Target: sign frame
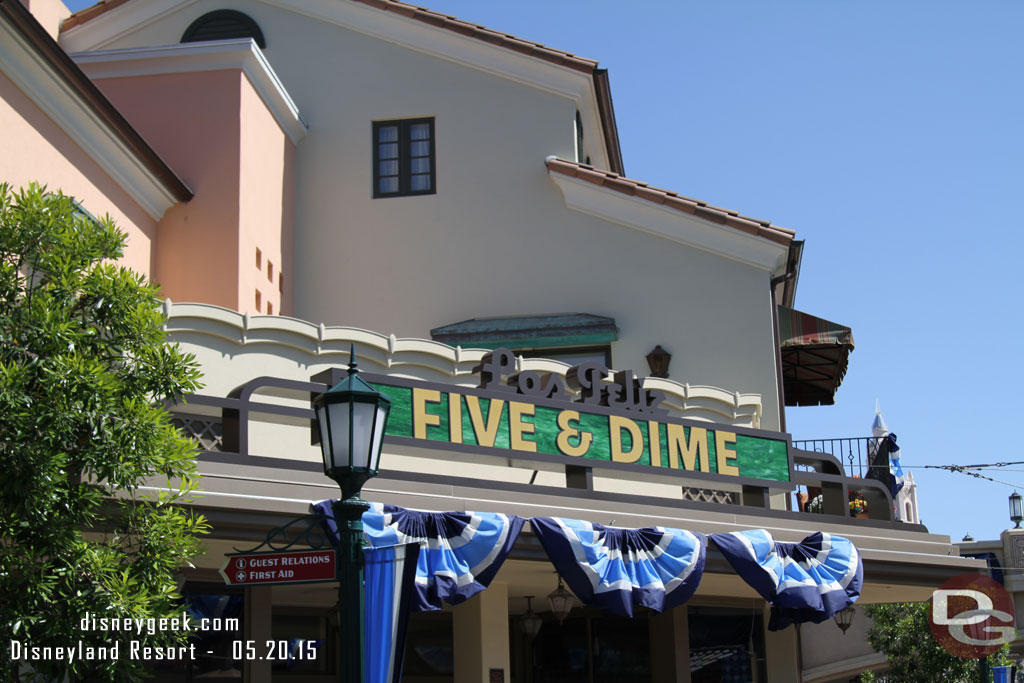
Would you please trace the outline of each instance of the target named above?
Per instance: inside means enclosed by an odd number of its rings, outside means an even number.
[[[402,447],[423,448],[494,458],[514,459],[551,465],[586,467],[632,474],[636,480],[660,481],[686,479],[790,491],[798,486],[794,479],[794,457],[791,434],[784,432],[777,432],[676,417],[665,414],[654,415],[650,413],[617,410],[604,406],[518,394],[512,386],[509,391],[494,391],[476,387],[419,380],[361,372],[359,376],[386,394],[388,386],[439,391],[443,394],[452,393],[506,401],[515,400],[556,410],[574,409],[582,412],[611,417],[624,417],[638,421],[656,420],[661,423],[711,430],[723,429],[736,434],[782,442],[786,445],[788,481],[736,476],[639,464],[517,450],[384,434],[384,443]]]
[[[291,585],[339,582],[340,563],[338,559],[338,548],[327,548],[299,550],[279,550],[231,553],[225,554],[225,564],[217,570],[227,586],[237,586],[242,587],[272,585]],[[279,580],[244,582],[231,582],[226,572],[235,558],[257,558],[270,555],[280,556],[285,555],[302,555],[325,554],[330,552],[333,556],[334,573],[331,578],[303,580]]]

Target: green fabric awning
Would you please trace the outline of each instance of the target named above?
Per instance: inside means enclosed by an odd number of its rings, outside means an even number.
[[[852,330],[848,327],[783,306],[778,306],[780,336],[785,402],[786,406],[815,405],[829,405],[834,403],[835,394],[846,372],[850,353],[854,347]]]

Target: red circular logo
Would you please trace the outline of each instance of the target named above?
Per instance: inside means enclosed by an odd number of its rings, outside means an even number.
[[[948,652],[956,657],[977,659],[985,657],[995,652],[1004,644],[1013,641],[1016,634],[1013,601],[1011,596],[998,582],[987,576],[976,574],[963,574],[946,581],[938,590],[934,591],[930,603],[929,621],[933,637]]]

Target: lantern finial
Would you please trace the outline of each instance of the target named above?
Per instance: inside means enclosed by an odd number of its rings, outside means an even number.
[[[355,354],[354,349],[354,343],[352,343],[350,347],[350,357],[348,365],[348,374],[351,375],[358,373],[358,365]]]

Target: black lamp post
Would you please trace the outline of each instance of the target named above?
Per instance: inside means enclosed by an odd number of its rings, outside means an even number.
[[[334,503],[333,510],[339,533],[339,600],[341,671],[340,680],[344,683],[364,683],[364,615],[362,515],[370,506],[360,498],[361,486],[378,472],[382,443],[391,401],[357,376],[357,365],[352,344],[347,377],[315,399],[314,405],[319,427],[325,474],[339,484],[342,498]]]
[[[1015,528],[1020,528],[1021,521],[1024,521],[1024,498],[1016,491],[1009,496],[1010,519],[1015,523]]]

